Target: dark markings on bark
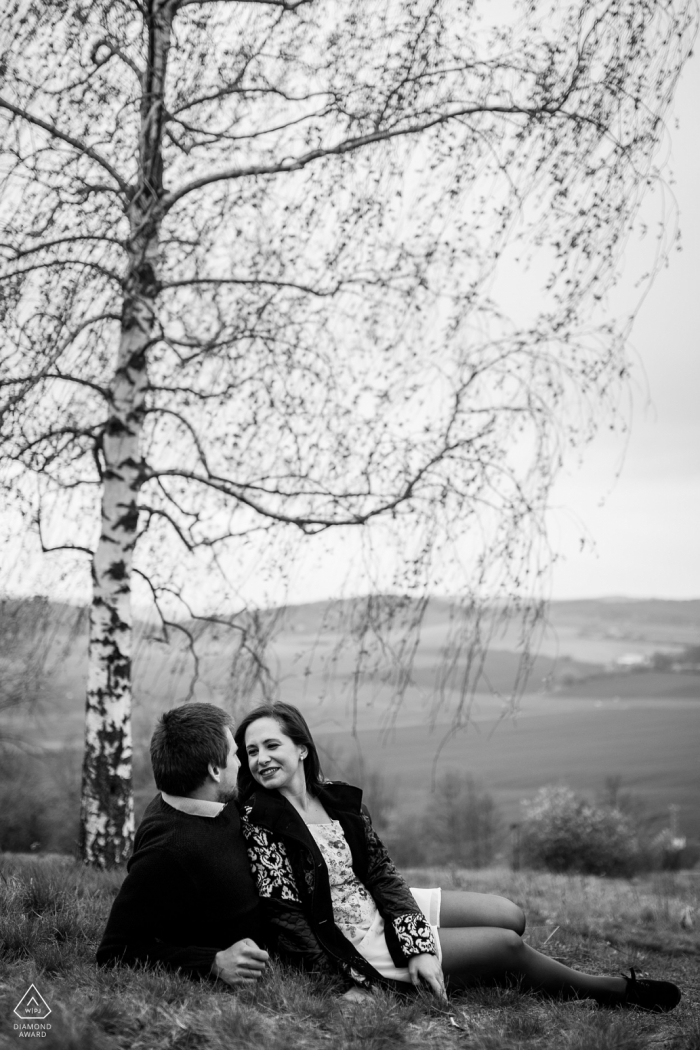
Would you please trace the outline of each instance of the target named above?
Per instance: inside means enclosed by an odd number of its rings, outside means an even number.
[[[127,578],[127,568],[123,560],[112,563],[108,571],[107,575],[114,580],[125,579]]]

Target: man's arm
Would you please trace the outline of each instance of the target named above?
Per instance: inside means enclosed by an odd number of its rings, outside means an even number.
[[[193,900],[194,889],[188,886],[176,858],[164,850],[155,850],[134,855],[127,875],[114,902],[96,958],[99,965],[107,965],[111,963],[163,965],[193,975],[206,976],[211,972],[217,952],[217,947],[181,943],[176,925],[179,908],[185,906],[176,899],[188,892]]]
[[[103,966],[115,963],[127,965],[141,964],[148,965],[161,964],[170,969],[196,976],[212,975],[230,985],[253,984],[262,976],[269,958],[268,952],[260,949],[250,937],[240,941],[223,950],[193,945],[177,946],[158,939],[145,937],[140,940],[111,934],[109,923],[96,957],[98,964]]]
[[[211,972],[216,954],[216,949],[196,946],[176,946],[156,941],[148,941],[124,943],[111,943],[106,935],[96,953],[97,964],[104,966],[114,963],[133,965],[139,963],[150,965],[161,963],[170,969],[179,970],[189,974],[205,976]]]

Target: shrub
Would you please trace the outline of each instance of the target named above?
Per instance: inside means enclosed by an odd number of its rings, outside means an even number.
[[[428,845],[425,840],[423,815],[414,813],[410,814],[405,813],[401,815],[395,814],[386,831],[382,836],[392,859],[399,868],[408,867],[420,867],[428,863]]]
[[[540,789],[532,800],[524,803],[523,850],[526,861],[535,866],[543,866],[554,872],[575,872],[587,874],[628,876],[637,871],[640,863],[640,849],[632,820],[617,808],[593,805],[578,797],[569,787],[562,785],[549,785]]]
[[[501,820],[493,797],[479,786],[470,776],[449,771],[439,779],[422,812],[395,818],[387,833],[386,840],[392,857],[399,866],[439,865],[444,864],[478,868],[489,864],[494,858],[501,831]]]
[[[0,852],[55,852],[71,854],[76,852],[78,842],[82,751],[80,747],[67,747],[59,751],[39,751],[27,753],[0,742]],[[134,752],[134,785],[136,820],[140,820],[146,806],[155,793],[148,753],[144,748]]]
[[[363,801],[369,809],[373,824],[379,835],[383,837],[386,833],[397,805],[397,790],[395,785],[390,783],[385,775],[375,768],[368,766],[358,755],[353,755],[351,759],[343,761],[333,760],[330,764],[334,776],[353,785],[361,787],[363,794]]]
[[[424,835],[431,863],[440,864],[446,863],[476,868],[485,866],[493,860],[500,831],[500,817],[493,797],[477,785],[471,776],[448,771],[439,779],[426,807],[424,821]]]
[[[80,789],[80,771],[79,758],[74,752],[37,754],[27,754],[5,750],[0,758],[2,765],[0,775],[0,850],[24,852],[38,850],[66,852],[73,851],[77,842]]]

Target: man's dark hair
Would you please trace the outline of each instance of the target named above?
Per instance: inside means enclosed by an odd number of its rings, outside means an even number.
[[[154,778],[158,789],[172,795],[187,796],[203,784],[207,776],[209,764],[221,767],[227,766],[229,746],[226,730],[233,729],[233,720],[227,712],[217,706],[206,703],[189,703],[161,714],[151,740],[150,752]]]
[[[303,761],[307,789],[311,795],[316,795],[318,788],[324,781],[317,749],[307,723],[300,711],[292,705],[279,701],[264,704],[256,708],[243,718],[234,735],[237,746],[240,765],[238,776],[239,797],[244,800],[261,787],[254,781],[250,772],[245,743],[245,734],[248,727],[261,718],[271,718],[277,722],[282,732],[296,744],[306,748],[307,754]]]

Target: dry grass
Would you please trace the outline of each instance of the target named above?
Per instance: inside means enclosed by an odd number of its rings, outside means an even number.
[[[163,972],[127,970],[98,971],[91,960],[121,876],[86,871],[64,858],[0,858],[0,1047],[22,1046],[13,1027],[15,1004],[33,982],[53,1010],[45,1023],[52,1024],[41,1044],[66,1050],[234,1050],[252,1048],[275,1050],[383,1050],[390,1047],[480,1050],[660,1050],[700,1050],[700,936],[679,926],[682,910],[690,904],[699,916],[700,872],[657,875],[631,882],[504,871],[407,871],[410,883],[501,892],[522,904],[530,918],[529,941],[567,962],[590,971],[615,972],[632,965],[642,971],[676,980],[684,990],[683,1004],[669,1016],[599,1009],[588,1003],[554,1003],[508,990],[479,989],[454,998],[447,1010],[426,997],[404,1002],[383,993],[367,1004],[343,1009],[334,988],[276,968],[255,992],[244,994]]]

